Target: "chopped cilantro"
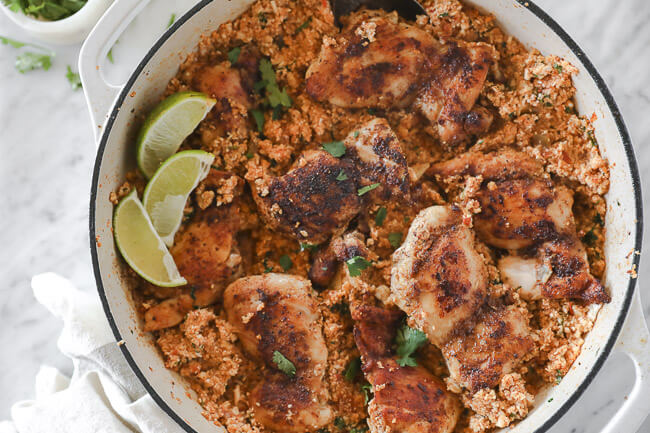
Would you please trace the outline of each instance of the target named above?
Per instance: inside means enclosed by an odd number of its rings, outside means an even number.
[[[283,355],[283,354],[276,350],[273,352],[273,356],[272,361],[276,364],[277,368],[287,375],[287,376],[292,377],[296,375],[296,369],[294,364]]]
[[[449,17],[449,12],[445,12],[440,14],[439,13],[438,18],[442,18]]]
[[[259,110],[257,109],[252,109],[254,110],[250,110],[250,113],[253,117],[256,123],[258,132],[263,133],[265,122],[264,114]]]
[[[356,377],[359,374],[361,366],[361,361],[360,357],[355,357],[350,363],[347,368],[344,376],[346,380],[352,382]]]
[[[573,108],[572,107],[567,105],[566,107],[565,105],[565,110],[564,108],[565,113],[570,114],[573,112]]]
[[[273,268],[269,266],[268,267],[267,258],[269,257],[265,257],[263,260],[264,269],[264,273],[269,273],[273,271]]]
[[[37,69],[49,70],[52,64],[52,54],[47,54],[31,52],[25,52],[17,56],[15,64],[15,68],[21,73]]]
[[[176,14],[174,13],[172,13],[168,22],[167,27],[168,28],[172,26],[176,20]]]
[[[598,226],[604,227],[604,221],[599,213],[596,213],[593,220],[595,224],[600,225]]]
[[[358,138],[359,134],[360,134],[359,131],[354,131],[353,136],[354,138]]]
[[[240,55],[241,51],[241,47],[235,47],[227,53],[227,55],[229,62],[233,65],[236,63]]]
[[[291,259],[289,256],[285,254],[280,257],[278,261],[280,265],[284,270],[285,271],[287,271],[292,268],[293,264]]]
[[[361,389],[364,394],[364,404],[367,405],[370,399],[370,394],[374,393],[373,392],[373,388],[371,384],[366,382],[367,383],[365,383],[361,385]]]
[[[19,49],[17,48],[21,48],[30,44],[22,42],[9,38],[2,36],[0,36],[0,41],[2,44],[9,45],[14,48]]]
[[[558,370],[560,369],[556,370],[556,384],[559,384],[563,378],[564,377],[561,371],[562,370]]]
[[[337,177],[336,178],[337,181],[343,181],[348,179],[348,177],[346,173],[345,173],[343,169],[341,169],[341,170]]]
[[[393,232],[395,233],[389,233],[388,235],[388,239],[390,244],[393,248],[397,248],[401,245],[402,241],[402,233],[398,232]]]
[[[367,194],[366,193],[375,189],[381,185],[380,183],[376,183],[374,184],[368,185],[361,188],[357,191],[359,197],[365,194]]]
[[[300,251],[312,250],[318,247],[318,245],[316,244],[302,243],[301,241],[300,246]]]
[[[303,30],[309,26],[312,20],[312,19],[311,15],[309,18],[298,27],[295,33],[296,34],[300,33]]]
[[[384,222],[387,215],[387,210],[384,206],[380,207],[376,214],[375,218],[375,222],[377,226],[382,226]]]
[[[372,108],[368,108],[367,111],[368,114],[371,115],[375,115],[376,112],[375,109]]]
[[[549,398],[547,402],[549,403],[553,401],[555,399],[552,397],[550,398]]]
[[[266,14],[263,12],[259,12],[258,15],[258,19],[262,24],[266,24],[268,20],[267,19]]]
[[[254,154],[251,152],[247,152],[245,155],[247,159],[251,159],[254,158]]]
[[[337,416],[334,421],[334,425],[339,429],[344,429],[346,426],[344,421],[342,417],[338,416]]]
[[[361,256],[356,256],[346,261],[346,262],[350,276],[353,277],[357,277],[361,275],[361,271],[366,269],[371,266],[371,262],[370,262]]]
[[[563,69],[561,65],[558,64],[554,64],[553,67],[558,73],[562,73]]]
[[[73,90],[77,90],[81,88],[82,87],[80,77],[78,73],[73,72],[70,66],[68,64],[67,69],[66,77],[70,84]]]
[[[422,331],[412,328],[405,324],[398,330],[396,338],[397,354],[399,357],[397,361],[400,366],[409,366],[414,367],[418,365],[412,355],[427,341],[427,337]]]
[[[292,103],[291,99],[285,89],[280,89],[277,84],[275,72],[271,63],[268,59],[265,58],[260,61],[259,70],[260,71],[266,92],[269,104],[274,108],[278,106],[290,107]]]
[[[345,144],[341,141],[334,141],[330,142],[322,143],[322,148],[333,156],[338,158],[344,155],[346,151]]]
[[[597,239],[597,235],[594,232],[592,227],[582,238],[582,242],[587,245],[592,247]]]

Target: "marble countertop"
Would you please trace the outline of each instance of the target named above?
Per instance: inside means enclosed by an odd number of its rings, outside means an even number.
[[[67,64],[75,71],[79,46],[51,47],[57,52],[51,70],[18,74],[13,67],[16,51],[8,46],[0,44],[0,195],[6,202],[0,209],[0,264],[0,316],[4,324],[0,330],[0,391],[0,420],[9,418],[11,404],[17,400],[34,397],[34,376],[41,364],[53,365],[65,372],[71,371],[70,362],[57,351],[56,344],[61,324],[33,299],[30,285],[31,275],[46,271],[55,271],[69,278],[82,290],[95,291],[88,245],[88,201],[95,150],[90,121],[82,92],[72,90],[65,77]],[[538,4],[559,22],[579,43],[603,75],[621,109],[633,139],[644,185],[644,203],[650,203],[650,87],[646,80],[650,79],[650,3],[646,0],[598,0],[536,0]],[[554,433],[589,433],[598,431],[623,402],[633,383],[632,363],[622,355],[614,354],[572,410],[550,430]],[[194,2],[187,0],[153,0],[148,10],[158,9],[156,19],[135,21],[133,28],[145,26],[163,31],[171,13],[180,14]],[[143,52],[124,49],[133,45],[127,32],[114,49],[115,67],[108,73],[115,82],[126,76]],[[650,294],[645,292],[650,276],[650,268],[642,258],[639,274],[639,282],[646,316],[650,316]],[[31,39],[0,13],[0,35],[27,41]],[[640,432],[650,432],[650,420],[646,420]],[[650,228],[650,211],[646,209],[645,226]],[[650,240],[646,236],[643,248],[647,254]]]

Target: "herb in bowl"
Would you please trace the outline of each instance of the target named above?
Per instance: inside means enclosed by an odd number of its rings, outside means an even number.
[[[11,10],[16,13],[20,12],[38,19],[49,21],[57,21],[68,17],[79,11],[87,2],[87,0],[2,0],[5,5]]]

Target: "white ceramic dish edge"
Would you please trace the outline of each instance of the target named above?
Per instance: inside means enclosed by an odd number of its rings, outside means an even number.
[[[633,291],[636,281],[627,273],[638,261],[641,236],[641,216],[640,185],[629,137],[616,106],[602,79],[580,49],[551,18],[529,1],[521,4],[513,0],[472,0],[472,4],[493,13],[505,30],[529,45],[569,59],[582,72],[575,78],[579,111],[597,113],[596,132],[604,152],[612,164],[611,173],[612,188],[608,194],[607,241],[605,251],[608,265],[604,281],[613,293],[613,301],[602,308],[594,328],[585,341],[581,355],[560,385],[540,393],[534,410],[520,424],[502,431],[516,433],[545,431],[566,412],[589,384],[611,350],[619,350],[628,354],[634,362],[637,378],[633,390],[623,406],[602,433],[634,432],[650,410],[650,400],[643,396],[650,391],[650,338],[641,310],[638,292]],[[133,369],[157,402],[187,431],[221,431],[201,417],[198,405],[186,395],[180,378],[164,368],[157,352],[141,328],[126,291],[119,279],[119,265],[110,233],[111,211],[107,196],[133,165],[128,151],[133,138],[131,111],[147,110],[162,92],[185,55],[193,50],[200,34],[237,15],[249,4],[250,0],[223,2],[204,0],[173,25],[150,51],[123,88],[108,86],[103,80],[99,66],[108,49],[145,2],[134,0],[118,0],[100,21],[83,46],[80,61],[80,71],[99,147],[93,182],[90,213],[91,247],[98,286],[109,321],[117,338],[125,341],[122,349]]]
[[[73,44],[83,41],[102,15],[114,0],[88,0],[87,4],[77,12],[69,17],[56,21],[41,21],[20,13],[13,12],[0,1],[0,7],[10,20],[30,34],[42,41],[46,43],[57,44]]]

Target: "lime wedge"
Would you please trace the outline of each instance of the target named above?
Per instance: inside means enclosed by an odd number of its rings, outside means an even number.
[[[216,102],[203,93],[195,92],[179,92],[168,97],[156,106],[146,118],[137,138],[137,162],[140,169],[147,178],[151,178],[164,161],[176,152],[187,136],[189,136],[212,108]]]
[[[173,244],[175,234],[181,224],[185,205],[189,195],[206,176],[214,159],[214,155],[200,150],[190,150],[180,152],[167,159],[156,172],[146,186],[143,197],[143,203],[146,210],[151,219],[153,226],[167,247]]]
[[[143,205],[138,198],[136,190],[135,190],[123,198],[114,211],[113,223],[114,235],[117,246],[122,256],[132,269],[146,280],[158,286],[167,287],[181,286],[188,283],[180,274],[171,255],[163,242],[157,234],[147,214]]]

